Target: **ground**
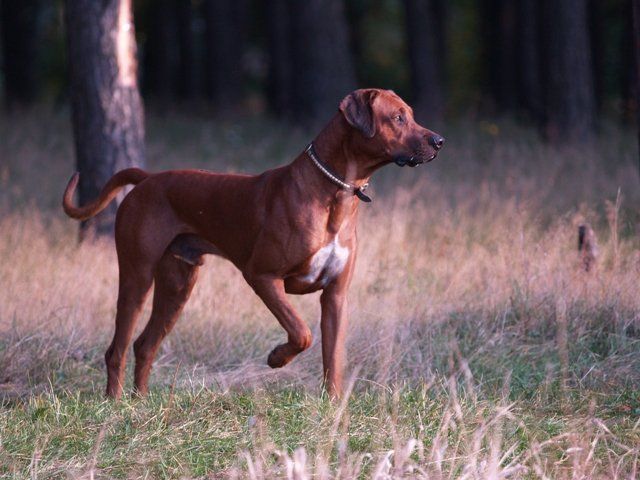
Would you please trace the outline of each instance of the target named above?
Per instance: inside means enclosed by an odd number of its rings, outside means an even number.
[[[436,162],[413,169],[390,166],[372,179],[373,204],[361,205],[358,262],[350,296],[348,399],[332,404],[322,392],[318,295],[293,298],[314,333],[314,346],[281,371],[266,367],[267,354],[285,335],[232,266],[217,258],[208,258],[192,298],[176,328],[162,346],[151,379],[151,395],[144,399],[105,400],[103,355],[112,334],[117,284],[115,253],[110,240],[77,246],[77,224],[63,215],[59,206],[64,185],[73,171],[72,138],[67,114],[42,110],[0,117],[0,475],[10,478],[139,478],[400,478],[634,478],[640,449],[640,267],[638,163],[634,135],[615,125],[604,125],[600,141],[560,149],[541,144],[534,131],[508,122],[464,121],[439,127],[448,142]],[[262,118],[214,120],[178,114],[148,119],[148,169],[191,167],[255,173],[290,160],[311,140],[311,134]],[[586,273],[577,254],[577,226],[586,222],[592,226],[599,240],[597,268]]]

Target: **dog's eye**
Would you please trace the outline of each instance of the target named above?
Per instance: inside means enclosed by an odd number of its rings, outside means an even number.
[[[404,123],[405,119],[404,118],[401,114],[398,114],[393,117],[393,118],[395,121],[401,124]]]

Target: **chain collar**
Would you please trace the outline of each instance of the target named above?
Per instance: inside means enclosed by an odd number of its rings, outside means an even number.
[[[311,159],[317,168],[333,183],[342,189],[351,192],[362,201],[367,203],[371,202],[371,198],[364,193],[370,184],[366,183],[358,188],[345,182],[332,172],[329,167],[319,160],[313,146],[312,142],[306,147],[305,152]]]

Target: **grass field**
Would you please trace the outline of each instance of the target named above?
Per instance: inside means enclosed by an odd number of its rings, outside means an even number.
[[[105,401],[103,355],[112,335],[117,286],[115,251],[109,242],[77,246],[77,225],[60,212],[60,196],[73,167],[71,131],[66,115],[37,111],[0,119],[0,476],[8,478],[491,478],[636,478],[640,451],[640,206],[635,136],[614,126],[604,126],[600,142],[559,150],[540,144],[533,131],[508,123],[466,122],[440,128],[448,143],[436,162],[416,169],[387,168],[372,179],[373,204],[360,206],[359,257],[350,297],[348,399],[334,405],[322,394],[318,295],[292,298],[314,332],[314,346],[281,371],[266,367],[267,354],[285,334],[232,266],[217,258],[208,258],[195,291],[175,331],[165,340],[155,364],[149,398]],[[229,123],[176,115],[148,120],[148,169],[155,170],[186,166],[224,171],[256,172],[289,161],[310,140],[310,134],[260,119],[240,119]],[[577,251],[577,226],[590,222],[600,242],[597,267],[588,274],[581,269]]]

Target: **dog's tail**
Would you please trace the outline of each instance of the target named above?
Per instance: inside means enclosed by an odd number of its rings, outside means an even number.
[[[97,199],[87,205],[80,207],[73,206],[73,196],[79,180],[79,174],[77,171],[70,179],[64,193],[62,205],[65,212],[69,217],[79,220],[86,220],[92,217],[104,209],[115,197],[124,186],[131,184],[136,185],[148,177],[149,173],[137,168],[129,168],[120,171],[113,175],[102,189]]]

